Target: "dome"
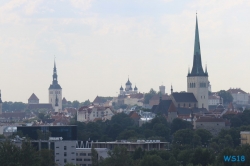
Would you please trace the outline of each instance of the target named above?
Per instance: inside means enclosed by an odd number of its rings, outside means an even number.
[[[123,87],[121,85],[120,90],[123,90]]]
[[[134,90],[138,90],[139,89],[135,86]]]
[[[126,84],[127,85],[132,85],[129,79],[128,80]]]

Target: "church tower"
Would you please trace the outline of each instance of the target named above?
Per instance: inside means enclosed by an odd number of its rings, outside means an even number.
[[[1,89],[0,91],[0,114],[2,114],[2,104],[1,93]]]
[[[204,73],[204,71],[202,65],[201,54],[200,47],[199,34],[198,25],[197,14],[196,17],[196,22],[195,35],[194,50],[193,63],[193,67],[190,74],[190,71],[188,71],[187,80],[187,92],[192,92],[196,98],[198,102],[198,108],[204,108],[208,109],[208,88],[209,84],[208,77],[207,68]]]
[[[58,78],[57,73],[56,64],[54,60],[54,64],[53,75],[53,79],[52,83],[49,88],[49,103],[51,103],[53,108],[55,109],[56,99],[57,97],[58,99],[58,109],[61,110],[62,110],[62,89],[60,85],[58,83],[57,76]]]

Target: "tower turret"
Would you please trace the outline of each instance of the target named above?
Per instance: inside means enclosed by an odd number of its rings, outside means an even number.
[[[196,98],[198,102],[198,108],[204,108],[208,109],[208,87],[209,85],[207,68],[205,69],[205,73],[202,66],[201,54],[200,45],[199,33],[198,24],[197,14],[196,13],[196,17],[195,36],[194,48],[193,61],[193,66],[191,72],[192,73],[188,73],[187,78],[187,90],[188,92],[192,92]]]
[[[54,61],[54,65],[52,79],[53,77],[52,84],[50,84],[49,89],[49,103],[51,103],[53,108],[55,109],[55,102],[56,96],[57,94],[58,102],[58,106],[60,111],[62,108],[62,89],[58,82],[58,78],[56,64],[55,59]]]

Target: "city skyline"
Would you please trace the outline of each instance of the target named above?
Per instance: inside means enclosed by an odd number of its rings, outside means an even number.
[[[92,0],[74,0],[50,1],[40,0],[29,2],[25,0],[0,1],[0,53],[1,77],[0,86],[3,101],[18,101],[27,102],[31,94],[35,93],[42,103],[48,103],[48,88],[52,81],[54,59],[56,55],[58,81],[63,90],[62,96],[71,101],[76,100],[83,102],[88,99],[92,100],[97,96],[118,96],[120,85],[124,86],[129,76],[132,86],[137,86],[139,92],[147,92],[152,88],[158,91],[161,84],[166,85],[166,92],[170,94],[170,87],[172,83],[174,91],[187,91],[186,79],[188,72],[188,67],[192,68],[194,47],[195,27],[195,16],[197,11],[198,15],[201,51],[203,69],[207,65],[212,91],[233,88],[240,88],[250,93],[250,88],[247,83],[249,79],[247,74],[250,70],[248,63],[250,59],[249,55],[250,34],[249,30],[250,24],[247,20],[248,10],[250,2],[242,0],[238,1],[192,1],[180,3],[173,0],[160,0],[152,2],[144,1],[113,1],[103,2]]]

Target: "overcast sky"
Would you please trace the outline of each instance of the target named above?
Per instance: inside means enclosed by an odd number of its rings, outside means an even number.
[[[134,88],[135,83],[140,92],[148,92],[151,88],[158,90],[161,84],[166,85],[166,93],[170,92],[171,82],[175,91],[186,91],[186,79],[188,67],[192,67],[195,25],[195,14],[197,10],[198,18],[203,69],[207,63],[209,77],[212,87],[212,91],[217,91],[222,89],[237,88],[250,92],[250,23],[249,19],[250,13],[250,0],[185,0],[68,0],[0,0],[0,86],[3,101],[19,101],[26,102],[34,91],[41,103],[48,103],[48,89],[52,81],[54,55],[56,59],[59,83],[63,89],[62,94],[69,101],[75,100],[84,101],[88,99],[92,100],[97,96],[116,96],[122,83],[124,88],[128,75]]]

